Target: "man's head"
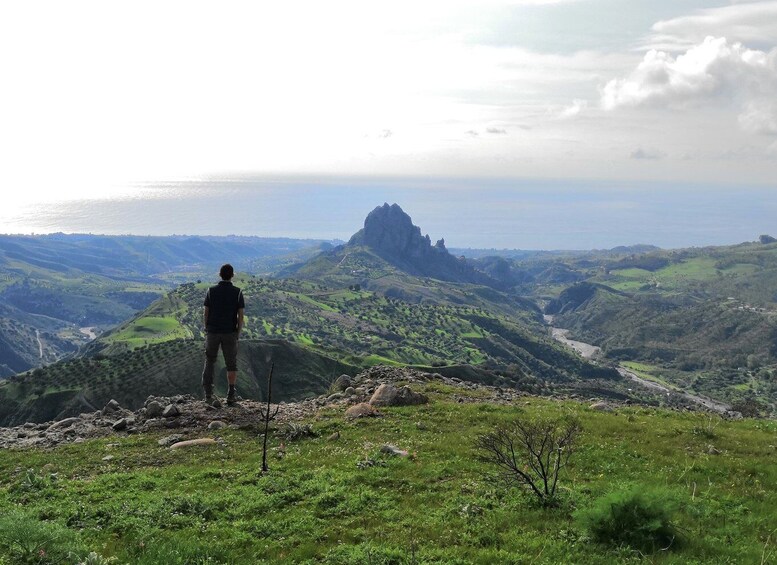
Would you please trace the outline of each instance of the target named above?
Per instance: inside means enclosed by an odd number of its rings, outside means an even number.
[[[234,270],[231,264],[227,264],[222,265],[220,269],[219,273],[222,280],[228,281],[232,279],[234,275]]]

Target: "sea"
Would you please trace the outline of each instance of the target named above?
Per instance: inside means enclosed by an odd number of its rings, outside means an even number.
[[[237,235],[346,240],[361,227],[368,212],[384,203],[398,203],[433,241],[444,239],[447,247],[491,249],[606,249],[621,245],[648,244],[669,248],[732,244],[756,240],[762,233],[777,236],[777,186],[730,186],[645,182],[475,178],[309,177],[278,176],[274,177],[237,177],[134,183],[115,197],[48,199],[0,209],[0,234],[69,233],[157,235]]]

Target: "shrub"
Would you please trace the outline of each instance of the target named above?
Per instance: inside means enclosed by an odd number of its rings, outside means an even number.
[[[499,470],[499,477],[508,484],[523,486],[535,495],[543,506],[550,506],[554,504],[560,471],[567,465],[574,451],[577,438],[582,428],[577,420],[568,418],[549,420],[542,419],[532,420],[519,417],[508,427],[499,427],[492,432],[479,436],[476,441],[476,447],[479,451],[482,459],[497,466]]]
[[[79,549],[75,534],[66,528],[54,523],[43,522],[16,510],[11,510],[0,517],[0,564],[3,557],[7,557],[11,562],[18,565],[27,564],[39,565],[64,563],[72,552]]]
[[[612,493],[597,500],[592,507],[575,512],[575,517],[579,524],[598,542],[618,546],[625,545],[645,553],[668,549],[677,545],[677,533],[671,521],[671,517],[674,511],[674,504],[670,496],[663,491],[646,490],[642,486]]]

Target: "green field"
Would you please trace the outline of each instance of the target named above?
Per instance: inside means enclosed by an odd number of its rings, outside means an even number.
[[[200,563],[219,564],[290,563],[375,564],[434,563],[580,563],[774,563],[777,493],[774,439],[777,432],[776,421],[711,421],[708,415],[632,407],[610,413],[593,411],[578,403],[525,398],[514,406],[454,402],[450,395],[461,390],[437,383],[425,385],[433,400],[429,406],[385,409],[383,418],[348,422],[339,411],[326,410],[311,422],[316,437],[294,441],[271,437],[270,473],[261,474],[260,438],[250,433],[231,430],[217,432],[221,446],[174,452],[157,446],[158,435],[135,435],[63,446],[51,451],[0,451],[0,515],[6,528],[0,531],[0,564],[16,563],[20,550],[15,538],[40,540],[43,555],[33,543],[34,563],[75,563],[52,560],[66,550],[85,557],[89,550],[131,565]],[[529,495],[492,480],[493,467],[478,458],[473,447],[476,436],[516,417],[576,416],[584,426],[579,447],[562,476],[559,506],[539,507]],[[629,547],[596,544],[572,515],[608,493],[634,487],[661,490],[663,504],[677,508],[672,516],[678,535],[669,548],[645,554]],[[389,443],[411,452],[411,458],[396,458],[380,453],[380,446]],[[335,430],[341,433],[337,442],[325,439]]]

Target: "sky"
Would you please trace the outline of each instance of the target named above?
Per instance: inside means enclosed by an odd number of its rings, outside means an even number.
[[[525,0],[346,2],[253,2],[32,0],[0,3],[0,184],[4,201],[0,223],[25,231],[13,215],[24,205],[72,200],[145,198],[158,182],[290,177],[470,179],[470,198],[476,203],[479,183],[516,178],[516,199],[528,180],[566,182],[583,190],[593,182],[623,182],[623,191],[642,190],[647,182],[670,192],[692,184],[705,193],[729,196],[744,188],[777,200],[777,1],[615,0]]]

